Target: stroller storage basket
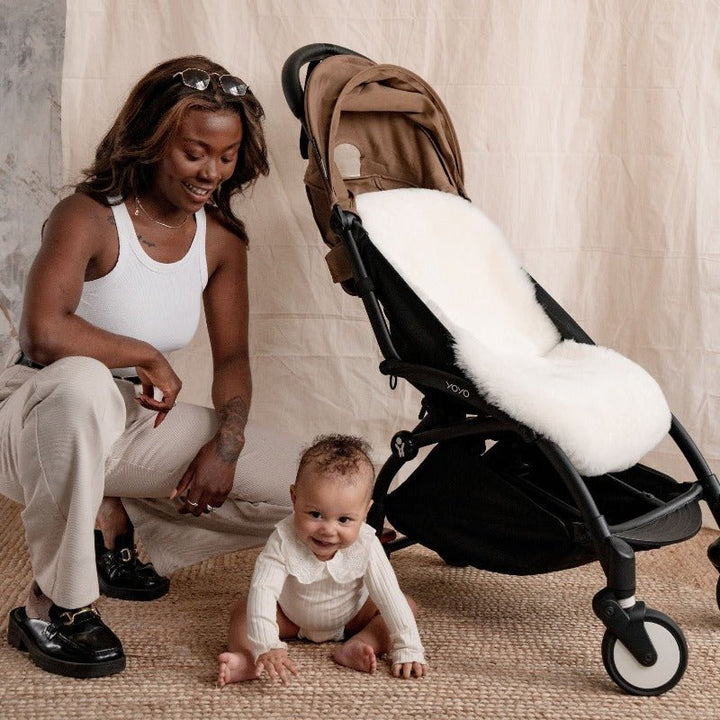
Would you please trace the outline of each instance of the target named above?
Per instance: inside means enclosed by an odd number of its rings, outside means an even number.
[[[533,446],[519,442],[500,441],[486,452],[475,437],[440,442],[405,481],[386,498],[387,517],[395,529],[434,550],[447,562],[454,565],[470,565],[483,569],[510,574],[536,574],[578,566],[598,559],[585,524],[554,469]],[[629,471],[584,479],[599,508],[612,527],[623,527],[617,534],[637,550],[651,549],[692,537],[701,528],[701,514],[697,498],[692,497],[671,512],[647,523],[642,522],[642,516],[683,495],[692,485],[678,483],[668,476],[637,464]]]

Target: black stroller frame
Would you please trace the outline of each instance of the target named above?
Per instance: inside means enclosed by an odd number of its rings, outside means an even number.
[[[388,309],[381,304],[363,249],[369,239],[359,217],[335,204],[331,209],[330,228],[340,238],[352,270],[352,292],[361,298],[383,357],[378,369],[389,378],[392,389],[400,377],[416,388],[423,396],[419,422],[413,429],[396,432],[391,441],[391,454],[378,473],[368,521],[380,535],[384,526],[391,483],[405,464],[417,457],[420,448],[471,437],[484,447],[485,441],[511,440],[521,447],[533,447],[560,479],[587,532],[586,542],[591,552],[574,565],[599,560],[608,584],[594,596],[591,608],[606,628],[601,647],[604,665],[613,681],[629,694],[658,695],[672,688],[681,679],[687,664],[687,645],[682,632],[672,619],[636,600],[635,549],[648,549],[686,539],[700,530],[699,500],[705,501],[716,521],[720,524],[720,484],[689,434],[673,415],[669,434],[695,475],[696,482],[677,484],[677,492],[667,501],[655,501],[645,513],[612,524],[608,522],[589,487],[588,478],[582,477],[560,447],[492,406],[463,374],[403,360],[395,345],[388,323]],[[286,60],[281,76],[286,101],[302,125],[300,146],[303,157],[319,150],[306,121],[305,95],[300,72],[307,65],[307,78],[323,60],[337,55],[363,56],[334,44],[314,44],[300,48]],[[564,338],[593,345],[592,339],[534,279],[536,298]],[[677,657],[673,672],[656,683],[645,680],[644,668],[652,668],[669,645]],[[618,644],[627,649],[637,666],[637,671],[617,662]],[[417,542],[411,535],[385,544],[388,554]],[[711,563],[720,572],[720,537],[707,549]],[[682,528],[671,532],[671,539],[659,537],[680,513]],[[462,557],[440,552],[450,564],[470,564]],[[319,167],[326,173],[321,156],[317,155]],[[639,473],[655,472],[637,465]],[[720,579],[716,599],[720,605]]]

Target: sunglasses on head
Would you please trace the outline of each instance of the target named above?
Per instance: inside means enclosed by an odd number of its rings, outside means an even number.
[[[225,94],[241,97],[245,96],[249,88],[240,78],[228,74],[210,73],[204,70],[196,68],[188,68],[174,74],[172,78],[180,77],[183,84],[188,87],[202,91],[206,90],[209,86],[214,75],[219,86]]]

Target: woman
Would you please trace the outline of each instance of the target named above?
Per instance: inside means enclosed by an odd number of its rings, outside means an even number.
[[[263,542],[279,519],[289,514],[288,490],[299,448],[292,440],[246,426],[251,394],[248,340],[247,239],[244,225],[231,208],[230,199],[268,171],[261,106],[245,83],[205,57],[191,56],[163,62],[141,79],[132,91],[75,193],[57,204],[44,227],[42,244],[29,274],[20,329],[21,351],[0,377],[0,492],[24,505],[23,519],[34,575],[26,606],[11,611],[7,639],[46,671],[82,677],[104,676],[125,668],[121,642],[103,622],[92,604],[100,593],[140,601],[165,594],[169,581],[136,557],[133,525],[158,570],[165,572],[212,555]],[[196,331],[203,303],[213,357],[212,410],[177,402],[182,384],[165,355],[187,344]]]

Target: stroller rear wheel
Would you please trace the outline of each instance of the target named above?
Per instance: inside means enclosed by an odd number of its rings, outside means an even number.
[[[621,689],[630,694],[648,696],[659,695],[669,690],[677,684],[685,672],[688,658],[688,648],[683,633],[675,622],[667,616],[647,607],[644,623],[645,628],[657,654],[657,661],[651,666],[645,666],[638,662],[619,639],[609,630],[605,633],[602,643],[602,654],[605,667],[610,677]]]

